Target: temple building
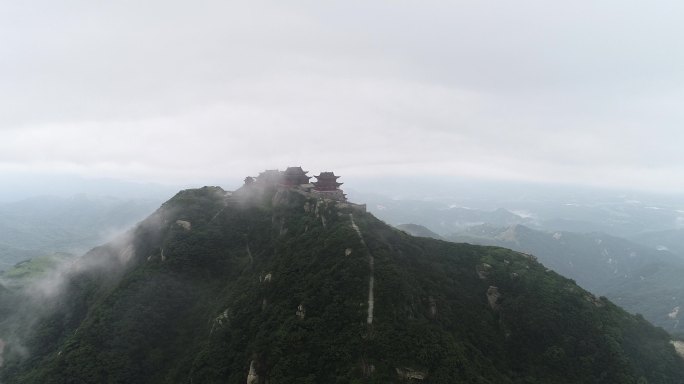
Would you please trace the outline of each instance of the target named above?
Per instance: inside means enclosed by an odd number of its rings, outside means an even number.
[[[309,184],[309,180],[311,177],[305,174],[309,172],[304,170],[300,167],[288,167],[282,174],[281,184],[289,187],[294,186],[298,186],[304,184]]]
[[[317,180],[316,182],[313,182],[314,188],[317,191],[334,191],[338,190],[343,183],[338,183],[337,180],[340,176],[334,175],[334,172],[321,172],[319,175],[315,176]]]
[[[339,201],[346,202],[346,194],[339,188],[343,183],[336,182],[340,176],[334,175],[334,172],[322,172],[316,176],[317,182],[313,182],[314,188],[314,192],[326,198],[333,199]]]

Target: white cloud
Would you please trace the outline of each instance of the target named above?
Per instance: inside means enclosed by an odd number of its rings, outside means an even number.
[[[222,175],[239,176],[266,168],[298,164],[346,171],[349,175],[380,173],[427,173],[679,190],[684,156],[678,145],[684,138],[680,130],[684,53],[680,39],[682,6],[677,3],[656,7],[634,2],[577,2],[562,4],[537,1],[507,2],[300,2],[296,7],[274,2],[119,2],[104,4],[74,0],[60,5],[50,2],[24,2],[6,6],[0,17],[0,103],[0,169],[62,172],[152,181],[204,180]]]

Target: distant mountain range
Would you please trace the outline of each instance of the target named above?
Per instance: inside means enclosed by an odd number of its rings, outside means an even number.
[[[126,230],[158,208],[162,201],[151,199],[122,199],[111,197],[99,197],[79,195],[69,198],[47,197],[37,197],[13,203],[0,204],[0,270],[5,270],[20,261],[37,256],[47,255],[57,252],[66,252],[80,254]]]
[[[505,209],[485,210],[454,206],[447,206],[439,202],[407,200],[393,200],[379,195],[369,195],[368,210],[383,220],[393,225],[409,224],[417,224],[422,225],[439,234],[448,234],[463,230],[469,227],[486,223],[499,226],[507,226],[517,224],[523,224],[534,225],[534,220],[514,213]]]
[[[550,231],[562,231],[584,233],[600,232],[631,239],[643,233],[667,231],[684,226],[684,202],[663,197],[652,197],[647,201],[640,201],[620,194],[608,195],[599,191],[571,194],[535,194],[523,191],[514,192],[503,187],[492,195],[479,190],[482,197],[475,195],[459,195],[457,190],[451,198],[443,196],[430,200],[402,199],[376,194],[350,193],[351,197],[367,202],[369,211],[392,225],[411,223],[422,225],[443,236],[462,231],[470,227],[483,224],[499,227],[507,227],[519,224],[535,229]]]
[[[647,245],[654,248],[671,252],[680,255],[684,258],[684,228],[677,229],[673,229],[661,231],[657,231],[642,233],[633,236],[629,238],[636,242]]]

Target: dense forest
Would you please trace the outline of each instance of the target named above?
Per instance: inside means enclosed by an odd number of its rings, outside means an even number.
[[[387,383],[396,382],[455,383],[684,383],[684,361],[675,352],[668,334],[638,316],[630,315],[603,297],[595,297],[569,280],[545,268],[532,256],[497,247],[474,246],[412,236],[391,227],[365,212],[360,206],[318,198],[296,189],[270,189],[229,193],[215,186],[180,192],[123,238],[92,250],[59,274],[59,281],[39,295],[33,290],[0,290],[2,313],[0,335],[5,345],[0,380],[4,383]]]

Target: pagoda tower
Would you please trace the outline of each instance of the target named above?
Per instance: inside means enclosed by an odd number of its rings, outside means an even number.
[[[305,176],[308,171],[304,171],[301,167],[288,167],[282,174],[281,184],[289,187],[296,186],[304,184],[309,184],[310,176]]]
[[[316,177],[317,181],[313,182],[314,188],[313,192],[324,198],[335,200],[342,202],[346,202],[346,196],[341,189],[338,188],[343,184],[336,181],[340,176],[334,175],[334,172],[322,172]]]
[[[321,172],[319,175],[315,176],[317,180],[316,182],[313,182],[314,190],[322,192],[330,192],[338,190],[343,183],[336,182],[340,176],[334,175],[334,172]]]

